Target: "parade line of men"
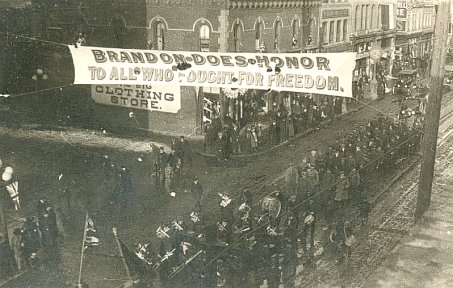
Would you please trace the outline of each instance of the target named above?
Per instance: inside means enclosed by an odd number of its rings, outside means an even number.
[[[220,213],[203,220],[200,201],[205,192],[198,178],[194,179],[189,189],[197,201],[192,213],[159,227],[156,232],[159,242],[158,248],[154,250],[150,241],[138,241],[135,252],[145,266],[140,268],[131,267],[146,284],[152,274],[153,281],[159,280],[165,287],[177,287],[183,283],[189,287],[214,287],[219,284],[228,287],[260,287],[266,280],[268,287],[278,287],[282,282],[289,287],[294,286],[296,267],[302,263],[308,269],[316,268],[316,257],[323,253],[330,260],[338,264],[341,287],[347,287],[350,280],[349,257],[355,240],[352,222],[366,224],[371,208],[371,184],[388,173],[392,173],[391,168],[418,150],[422,135],[423,115],[418,114],[410,127],[405,122],[382,116],[354,129],[349,135],[337,141],[325,151],[315,149],[299,163],[291,163],[285,172],[285,185],[265,188],[269,195],[262,199],[254,199],[254,191],[246,188],[236,200],[226,192],[219,195]],[[162,165],[161,172],[167,167],[173,168],[168,154],[165,167],[157,156],[156,165]],[[351,217],[352,208],[360,212],[359,220]],[[184,156],[176,161],[185,162]],[[315,233],[318,226],[323,232]],[[165,173],[161,182],[165,184]],[[318,234],[325,235],[316,240]]]

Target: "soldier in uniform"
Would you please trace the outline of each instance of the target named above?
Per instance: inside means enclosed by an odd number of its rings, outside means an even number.
[[[335,200],[337,204],[338,218],[342,219],[345,215],[346,210],[349,199],[349,193],[350,185],[348,179],[345,175],[343,171],[340,171],[339,176],[338,182],[335,189]]]
[[[164,147],[160,147],[159,149],[159,153],[157,155],[155,163],[156,175],[156,183],[159,188],[163,188],[164,183],[165,179],[165,167],[167,166],[168,156],[166,152],[164,151]]]
[[[183,170],[188,168],[192,164],[192,160],[190,148],[189,144],[186,140],[184,136],[180,136],[179,142],[178,140],[175,144],[175,145],[174,149],[176,153],[175,155],[180,159],[181,167]]]
[[[201,201],[203,194],[203,189],[202,185],[199,181],[198,177],[195,177],[192,184],[190,188],[190,190],[194,197],[196,202],[196,210],[199,210],[201,207]]]

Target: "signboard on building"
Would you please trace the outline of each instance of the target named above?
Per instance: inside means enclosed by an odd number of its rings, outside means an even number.
[[[406,21],[401,20],[397,20],[396,23],[396,29],[399,31],[406,31]]]
[[[407,18],[407,10],[406,1],[398,1],[397,4],[397,9],[396,14],[397,18]]]
[[[355,53],[341,53],[341,55],[333,53],[308,53],[304,54],[284,53],[227,53],[203,52],[159,51],[123,49],[84,46],[80,47],[69,46],[72,56],[75,70],[74,84],[95,84],[159,85],[180,86],[208,86],[226,88],[256,89],[312,93],[346,97],[352,97],[352,74],[355,63]]]
[[[334,18],[349,17],[349,10],[347,9],[337,9],[335,10],[326,10],[322,11],[322,17],[323,19]]]
[[[92,98],[96,103],[115,106],[152,111],[157,111],[171,113],[177,113],[181,108],[180,86],[176,85],[172,86],[146,85],[108,85],[98,84],[91,86],[91,94]]]

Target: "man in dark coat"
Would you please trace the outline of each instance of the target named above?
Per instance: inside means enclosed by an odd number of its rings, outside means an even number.
[[[202,185],[199,181],[198,177],[195,177],[193,182],[191,185],[190,190],[191,192],[194,196],[196,203],[196,208],[199,209],[201,208],[201,199],[203,195],[203,189]]]
[[[190,150],[189,143],[186,141],[184,136],[180,136],[180,140],[179,141],[175,143],[175,149],[174,149],[176,153],[175,155],[180,159],[181,163],[182,166],[187,165],[191,166],[191,155]]]
[[[159,153],[157,155],[155,163],[156,175],[156,179],[159,186],[159,187],[163,187],[163,186],[165,179],[165,168],[167,164],[168,160],[168,156],[166,152],[164,151],[164,147],[160,147],[159,149]]]
[[[124,196],[128,195],[129,198],[130,196],[129,194],[133,191],[132,176],[130,171],[124,164],[121,166],[120,175],[120,181],[121,191],[123,195]]]

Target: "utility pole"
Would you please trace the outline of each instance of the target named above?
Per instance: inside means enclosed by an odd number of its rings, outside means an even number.
[[[421,217],[425,211],[426,212],[430,205],[431,199],[431,194],[434,171],[440,115],[445,61],[446,59],[446,48],[448,36],[448,27],[450,20],[450,0],[441,0],[437,10],[437,15],[435,24],[434,41],[431,70],[430,92],[425,116],[424,133],[421,149],[421,168],[419,180],[417,203],[415,214],[417,222]]]

